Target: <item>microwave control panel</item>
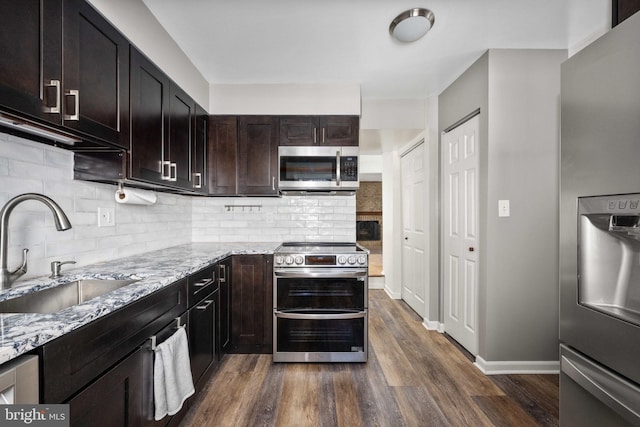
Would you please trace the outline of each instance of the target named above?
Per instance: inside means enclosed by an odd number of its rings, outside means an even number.
[[[345,181],[358,181],[358,173],[357,156],[345,156],[340,158],[340,163],[341,179]]]

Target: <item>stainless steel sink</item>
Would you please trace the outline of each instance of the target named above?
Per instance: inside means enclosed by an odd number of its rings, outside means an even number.
[[[84,279],[64,284],[51,288],[27,294],[16,298],[6,300],[0,302],[0,313],[54,313],[66,308],[79,304],[110,292],[122,287],[136,282],[138,280],[116,280]]]

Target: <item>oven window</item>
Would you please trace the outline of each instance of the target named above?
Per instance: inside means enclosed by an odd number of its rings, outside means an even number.
[[[336,180],[336,157],[296,156],[280,156],[280,181],[326,181],[330,182]]]
[[[311,319],[291,319],[277,318],[277,352],[349,352],[364,351],[365,329],[365,318],[351,319],[325,319],[321,320]]]
[[[365,281],[354,278],[277,278],[276,292],[277,296],[276,305],[278,309],[305,309],[309,308],[320,309],[361,309],[365,307],[366,290]]]

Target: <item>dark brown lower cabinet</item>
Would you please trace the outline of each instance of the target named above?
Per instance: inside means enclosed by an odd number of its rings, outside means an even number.
[[[218,291],[217,290],[207,296],[189,310],[189,348],[191,367],[193,380],[196,385],[212,363],[215,363],[217,357],[216,352],[217,334],[216,330],[218,306]]]
[[[273,255],[234,255],[232,259],[231,306],[231,338],[230,353],[272,353],[272,291],[272,275]]]
[[[151,356],[150,350],[141,347],[77,395],[67,402],[70,406],[70,417],[72,426],[145,426],[145,406],[143,400],[146,396],[141,392],[145,384],[145,364]]]
[[[231,293],[230,289],[231,275],[231,257],[229,257],[219,262],[218,278],[219,286],[219,301],[220,305],[219,316],[219,347],[221,352],[228,352],[230,347],[231,339]]]

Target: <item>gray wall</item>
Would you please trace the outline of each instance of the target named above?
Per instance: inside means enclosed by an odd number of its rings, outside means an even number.
[[[566,57],[565,50],[489,50],[441,95],[439,101],[439,125],[440,131],[480,107],[480,209],[479,336],[479,356],[486,361],[556,361],[558,357],[558,167],[560,64]],[[501,198],[511,201],[511,217],[498,218],[498,202]]]

